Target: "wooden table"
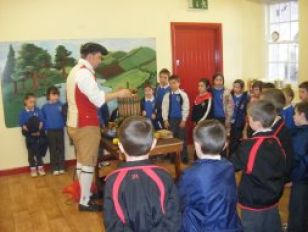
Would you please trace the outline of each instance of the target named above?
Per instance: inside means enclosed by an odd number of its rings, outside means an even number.
[[[150,157],[166,154],[174,155],[174,164],[176,177],[177,179],[180,177],[181,173],[181,154],[183,143],[182,141],[176,138],[169,138],[167,139],[158,139],[157,142],[156,146],[150,153]],[[124,160],[124,156],[121,153],[118,147],[118,145],[112,143],[112,140],[104,137],[102,137],[101,141],[101,145],[103,149],[104,149],[111,153],[103,159],[108,160]]]

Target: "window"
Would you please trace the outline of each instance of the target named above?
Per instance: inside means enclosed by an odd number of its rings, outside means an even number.
[[[270,81],[281,80],[287,83],[293,83],[297,82],[298,78],[298,35],[299,31],[298,20],[298,2],[294,0],[293,1],[289,0],[290,1],[273,1],[268,4],[268,16],[267,23],[268,39],[267,37],[268,45],[268,66],[267,70],[268,70],[267,76]]]

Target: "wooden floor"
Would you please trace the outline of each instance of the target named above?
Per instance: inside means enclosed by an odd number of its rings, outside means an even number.
[[[70,200],[67,196],[62,193],[63,188],[72,182],[73,168],[70,168],[67,173],[61,176],[53,176],[49,174],[44,177],[31,178],[28,174],[24,174],[0,178],[0,232],[89,232],[93,232],[104,231],[101,213],[80,213],[77,209],[77,205]],[[287,207],[289,195],[289,189],[287,188],[280,203],[280,209],[283,222],[286,222],[287,216]],[[174,174],[173,166],[164,162],[164,166],[170,170]],[[111,170],[107,167],[106,172]]]

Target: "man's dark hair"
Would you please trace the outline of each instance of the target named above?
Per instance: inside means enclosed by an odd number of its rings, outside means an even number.
[[[80,51],[81,57],[84,58],[88,55],[90,54],[101,53],[103,55],[107,55],[108,53],[107,49],[103,46],[97,43],[94,43],[90,42],[81,46]]]
[[[50,98],[50,94],[59,95],[60,95],[60,93],[57,87],[53,86],[52,86],[48,88],[46,92],[46,97],[48,101]]]
[[[295,110],[299,113],[304,113],[306,120],[308,120],[308,102],[301,102],[297,104],[296,103]]]
[[[250,103],[248,107],[248,115],[252,117],[253,121],[259,121],[264,128],[270,128],[274,122],[276,117],[276,109],[273,103],[269,101],[264,100],[260,100],[260,101]]]
[[[164,68],[160,70],[159,75],[164,74],[168,75],[169,78],[170,74],[170,71],[166,68]]]
[[[260,90],[261,92],[263,87],[263,82],[261,81],[254,81],[252,85],[252,88],[259,88]]]
[[[280,89],[276,89],[276,88],[274,89],[270,89],[263,91],[261,95],[261,99],[269,101],[274,105],[276,109],[276,113],[279,114],[280,114],[286,104],[286,100],[284,95],[282,91]]]
[[[233,83],[234,84],[239,84],[242,90],[243,88],[244,90],[245,84],[245,82],[244,81],[240,79],[236,79]]]
[[[299,86],[299,88],[304,89],[308,92],[308,81],[304,81],[306,82],[302,82]]]
[[[128,156],[140,156],[145,155],[149,153],[153,143],[154,135],[153,127],[151,122],[149,119],[139,116],[133,116],[124,120],[121,125],[118,132],[119,140]]]
[[[205,120],[198,123],[193,132],[194,141],[200,144],[203,155],[204,154],[214,155],[219,154],[223,151],[225,145],[226,139],[226,132],[224,126],[217,120]]]
[[[223,74],[221,73],[218,73],[214,74],[212,78],[212,82],[214,82],[216,78],[221,77],[222,77],[223,81],[224,84],[225,80],[225,79]]]
[[[24,97],[24,101],[28,100],[30,98],[34,97],[35,99],[36,95],[34,93],[30,92],[28,93],[26,93]]]
[[[172,75],[169,77],[169,81],[175,80],[174,81],[180,82],[180,77],[177,75]]]

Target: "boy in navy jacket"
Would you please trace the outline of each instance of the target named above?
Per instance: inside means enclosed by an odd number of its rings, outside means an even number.
[[[289,207],[289,215],[288,232],[303,232],[308,231],[308,168],[308,102],[301,102],[296,105],[294,119],[295,123],[298,127],[293,137],[294,157],[293,167],[291,177],[292,184]]]
[[[152,164],[149,160],[149,151],[155,147],[156,143],[154,136],[152,123],[146,118],[139,116],[133,116],[124,120],[119,129],[119,147],[121,151],[125,156],[126,162],[122,163],[119,168],[108,176],[106,180],[104,199],[104,223],[107,232],[136,231],[140,232],[159,231],[178,232],[180,225],[180,215],[179,206],[176,188],[170,175],[162,168]]]
[[[184,172],[178,184],[179,193],[182,215],[182,220],[181,231],[186,232],[204,231],[219,232],[237,232],[242,231],[240,220],[238,216],[236,208],[237,202],[237,192],[233,165],[227,160],[222,158],[221,154],[225,148],[226,138],[226,134],[225,129],[219,121],[215,120],[208,120],[199,122],[193,132],[196,153],[199,159],[188,169]]]
[[[32,93],[27,93],[24,98],[24,109],[20,112],[19,119],[19,124],[22,129],[22,133],[26,138],[26,145],[28,152],[28,160],[30,168],[30,173],[32,177],[36,177],[37,173],[41,176],[45,175],[43,164],[43,157],[45,156],[47,148],[45,134],[43,128],[43,118],[40,110],[36,106],[36,96]]]
[[[189,112],[189,102],[188,95],[184,91],[180,89],[180,77],[174,75],[169,78],[169,82],[171,90],[170,92],[164,95],[162,107],[162,115],[164,122],[165,129],[169,129],[173,132],[173,136],[182,140],[183,141],[182,160],[185,164],[189,162],[188,156],[187,145],[187,138],[186,123],[188,118]]]
[[[248,118],[249,124],[254,132],[252,138],[243,140],[236,153],[233,154],[231,159],[235,167],[236,171],[243,170],[242,176],[240,181],[238,190],[240,207],[242,211],[242,223],[245,232],[281,232],[281,222],[278,209],[278,203],[282,195],[285,181],[286,157],[283,149],[278,138],[272,134],[271,128],[276,116],[276,110],[274,105],[268,101],[260,100],[249,105],[248,110]]]
[[[64,142],[64,128],[65,124],[64,120],[62,104],[59,100],[59,90],[54,86],[47,89],[47,98],[48,102],[42,107],[42,112],[44,120],[45,130],[46,128],[50,154],[50,159],[51,169],[54,175],[64,174],[65,165]]]
[[[157,112],[156,119],[157,125],[159,128],[157,129],[163,129],[164,125],[163,119],[162,116],[162,104],[164,96],[166,93],[170,92],[170,88],[169,83],[170,72],[168,69],[164,68],[159,72],[159,83],[157,87],[155,92],[156,106]]]

